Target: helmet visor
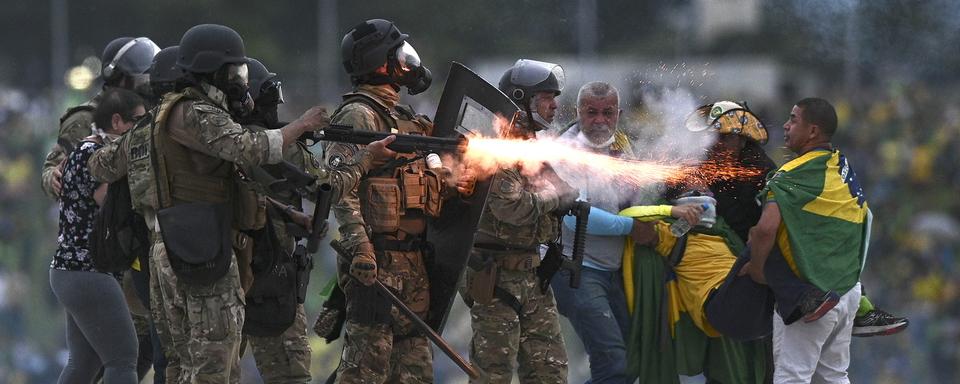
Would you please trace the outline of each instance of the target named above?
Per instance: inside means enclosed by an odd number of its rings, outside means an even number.
[[[397,48],[395,53],[400,69],[406,72],[410,72],[415,70],[421,66],[421,61],[419,56],[415,49],[409,43],[405,42]]]
[[[151,39],[144,37],[138,37],[124,45],[117,53],[109,65],[113,67],[112,70],[119,70],[129,75],[134,75],[146,73],[152,65],[154,56],[161,50]]]
[[[525,59],[517,60],[514,66],[515,69],[512,74],[511,82],[519,86],[530,87],[541,83],[552,76],[557,80],[558,89],[563,89],[565,81],[565,73],[560,65],[541,61]]]

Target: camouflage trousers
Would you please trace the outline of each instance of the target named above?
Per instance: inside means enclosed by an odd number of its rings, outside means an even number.
[[[151,252],[151,293],[151,311],[168,363],[166,371],[167,382],[179,384],[239,383],[239,351],[244,313],[244,301],[240,286],[236,259],[232,260],[228,273],[213,285],[193,285],[180,282],[170,265],[164,244],[156,235]]]
[[[340,364],[337,370],[337,383],[361,383],[365,384],[396,383],[433,383],[432,350],[427,338],[415,330],[413,323],[402,314],[373,288],[364,286],[349,275],[349,262],[341,259],[339,263],[338,279],[347,300],[347,320],[345,326],[346,336]],[[401,300],[423,318],[429,311],[429,283],[421,252],[399,252],[387,251],[378,256],[378,279],[393,290]],[[365,316],[369,312],[374,312],[374,316]]]
[[[311,351],[307,337],[307,322],[304,308],[302,304],[298,306],[294,322],[281,336],[269,337],[246,336],[262,378],[265,383],[296,384],[305,384],[311,381],[310,367]]]
[[[483,372],[480,380],[471,380],[471,383],[511,383],[515,366],[521,383],[566,383],[568,362],[560,329],[559,317],[552,291],[541,294],[535,270],[501,270],[496,279],[497,286],[516,298],[520,305],[520,313],[495,296],[488,304],[474,303],[471,308],[471,323],[473,332],[469,359]],[[467,267],[464,286],[469,287],[476,272]],[[469,303],[473,300],[462,286],[461,294]]]

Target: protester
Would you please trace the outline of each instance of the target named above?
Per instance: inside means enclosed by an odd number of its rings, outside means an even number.
[[[130,90],[112,89],[106,92],[94,113],[95,135],[84,140],[78,149],[68,155],[63,172],[63,188],[60,198],[60,215],[59,246],[50,267],[50,286],[67,313],[66,331],[69,360],[60,377],[59,383],[85,383],[93,380],[102,365],[104,369],[104,384],[137,383],[137,337],[125,298],[116,276],[97,271],[92,264],[88,238],[93,228],[94,217],[106,194],[106,184],[99,183],[89,173],[86,160],[106,141],[110,141],[131,128],[145,111],[142,99]]]

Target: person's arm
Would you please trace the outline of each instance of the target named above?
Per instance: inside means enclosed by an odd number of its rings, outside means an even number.
[[[324,148],[325,160],[322,165],[333,179],[334,189],[339,192],[332,201],[332,210],[338,223],[341,236],[341,242],[347,250],[353,250],[361,248],[372,252],[372,246],[365,230],[366,226],[362,213],[358,189],[360,173],[348,171],[362,166],[356,161],[362,159],[372,159],[363,155],[363,147],[353,144],[329,142]],[[359,130],[381,131],[388,129],[379,127],[376,112],[359,103],[352,103],[343,107],[332,119],[335,124],[349,125]],[[367,164],[361,167],[368,171],[371,165]]]
[[[129,136],[125,134],[115,141],[111,143],[106,144],[91,155],[87,162],[88,169],[91,175],[98,180],[105,183],[110,183],[118,180],[127,175],[128,160],[127,155]]]
[[[43,191],[49,196],[53,198],[59,198],[62,186],[62,168],[67,155],[66,149],[62,147],[60,143],[67,143],[74,147],[78,146],[83,138],[91,134],[92,112],[83,110],[75,112],[62,122],[58,131],[58,143],[53,146],[47,155],[44,162],[41,173],[41,186]]]
[[[495,174],[487,202],[492,214],[500,221],[516,226],[529,225],[536,223],[546,214],[555,210],[559,204],[559,194],[551,185],[537,192],[528,191],[524,189],[524,177],[517,168],[502,168]]]
[[[616,215],[596,207],[591,207],[588,219],[587,234],[601,236],[625,236],[631,234],[634,224],[634,219],[630,217]],[[570,230],[574,230],[576,225],[576,217],[572,216],[564,216],[563,221],[564,225]]]
[[[672,215],[676,207],[669,205],[651,205],[649,206],[634,206],[624,209],[619,212],[619,215],[625,216],[645,222],[650,222],[659,220],[668,217]]]
[[[282,150],[284,146],[293,143],[300,134],[320,124],[320,108],[316,107],[309,110],[296,121],[282,128],[255,132],[244,128],[233,121],[227,112],[210,104],[195,101],[178,103],[171,113],[169,126],[171,138],[181,144],[193,150],[234,163],[243,168],[257,165],[279,163],[283,158]],[[175,123],[174,119],[182,119]]]
[[[781,222],[781,216],[778,204],[773,201],[768,201],[764,207],[760,218],[756,226],[752,227],[749,232],[748,245],[751,257],[751,261],[744,266],[739,273],[740,277],[748,273],[754,281],[760,283],[765,283],[765,278],[763,272],[766,260],[775,245],[776,238]]]

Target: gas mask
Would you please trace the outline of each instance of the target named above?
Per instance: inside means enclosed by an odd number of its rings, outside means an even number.
[[[248,115],[253,111],[255,104],[249,92],[249,81],[248,68],[246,63],[240,64],[227,64],[221,67],[214,75],[212,85],[225,94],[230,113],[236,117],[240,117]]]
[[[278,108],[279,104],[284,103],[281,82],[277,80],[272,79],[263,83],[260,90],[259,95],[255,102],[255,106],[253,110],[253,118],[260,120],[264,123],[266,128],[274,128],[279,125]]]
[[[407,87],[408,94],[415,95],[423,92],[428,89],[432,82],[432,75],[429,69],[423,66],[415,49],[409,43],[405,42],[396,48],[390,58],[392,68],[391,72],[397,84],[403,86]]]

